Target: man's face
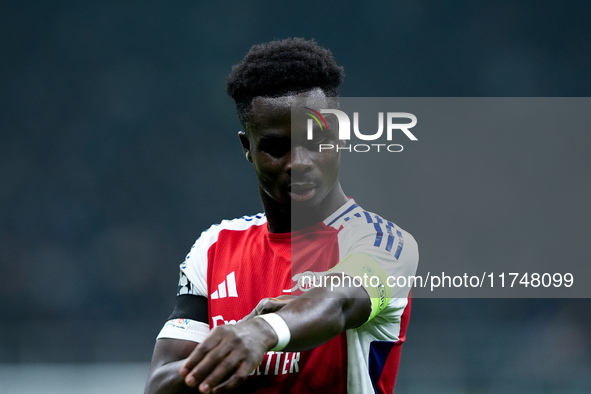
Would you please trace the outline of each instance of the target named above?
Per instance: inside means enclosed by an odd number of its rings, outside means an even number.
[[[258,97],[253,100],[251,121],[247,125],[246,135],[242,135],[241,138],[248,160],[253,163],[261,191],[263,199],[269,198],[281,204],[294,203],[293,207],[319,208],[338,182],[339,164],[339,154],[333,150],[326,150],[319,152],[318,143],[338,145],[335,129],[331,131],[314,131],[314,140],[307,140],[306,120],[298,121],[298,129],[292,129],[291,108],[293,101],[304,99],[301,105],[317,110],[330,107],[322,89],[314,89],[304,93],[276,98]],[[305,112],[302,107],[302,117]]]

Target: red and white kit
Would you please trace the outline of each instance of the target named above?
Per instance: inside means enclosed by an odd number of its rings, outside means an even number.
[[[298,280],[302,271],[326,272],[352,253],[364,253],[374,259],[389,277],[410,276],[415,274],[418,261],[418,247],[412,236],[391,222],[363,209],[352,199],[319,224],[298,233],[269,233],[265,214],[260,214],[222,222],[203,232],[192,248],[181,268],[177,306],[157,338],[172,338],[201,342],[206,338],[210,330],[222,324],[234,324],[250,313],[262,298],[301,293],[301,284]],[[391,298],[383,310],[359,328],[348,330],[324,344],[312,350],[299,352],[268,352],[260,365],[241,388],[239,392],[276,393],[290,392],[299,393],[313,392],[340,393],[392,393],[410,312],[410,297],[406,294],[401,298]]]

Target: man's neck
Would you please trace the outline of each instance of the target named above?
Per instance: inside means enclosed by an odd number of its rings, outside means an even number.
[[[309,206],[299,203],[295,203],[281,204],[276,201],[271,199],[264,191],[261,191],[261,196],[265,213],[267,217],[268,228],[271,233],[287,233],[303,229],[314,225],[324,220],[347,202],[347,198],[338,182],[331,191],[318,206]]]

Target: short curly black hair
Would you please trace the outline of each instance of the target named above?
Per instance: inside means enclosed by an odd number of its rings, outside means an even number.
[[[306,40],[302,38],[290,38],[282,40],[278,40],[252,46],[242,61],[233,67],[231,72],[227,79],[226,90],[228,95],[235,100],[240,120],[243,125],[248,121],[252,99],[256,97],[277,97],[307,91],[314,88],[321,88],[327,96],[338,96],[338,89],[344,78],[344,69],[336,64],[331,51],[318,45],[314,40]]]

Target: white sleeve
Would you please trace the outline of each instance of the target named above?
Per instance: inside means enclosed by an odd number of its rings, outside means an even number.
[[[185,340],[200,343],[208,337],[210,331],[208,324],[188,319],[172,319],[167,321],[161,330],[156,339],[167,338]]]
[[[394,277],[415,275],[418,263],[418,246],[413,236],[389,221],[383,220],[374,214],[366,213],[373,216],[367,219],[364,217],[354,218],[339,234],[340,257],[344,258],[353,253],[363,253],[369,255],[378,263],[388,276]],[[369,219],[374,221],[368,223]]]
[[[219,232],[214,230],[216,226],[212,226],[211,228],[203,232],[196,241],[187,255],[184,262],[180,264],[180,274],[178,295],[187,294],[199,295],[207,298],[207,278],[208,256],[208,251],[211,246],[217,239]]]
[[[203,232],[194,244],[186,257],[185,261],[180,264],[180,269],[177,296],[191,295],[204,297],[207,298],[207,269],[208,261],[207,257],[209,248],[217,239],[219,232],[214,230],[216,226],[212,226],[209,230]],[[181,317],[168,320],[164,325],[157,337],[158,339],[167,338],[186,340],[201,343],[209,334],[209,325],[205,322],[193,320],[186,318]]]

